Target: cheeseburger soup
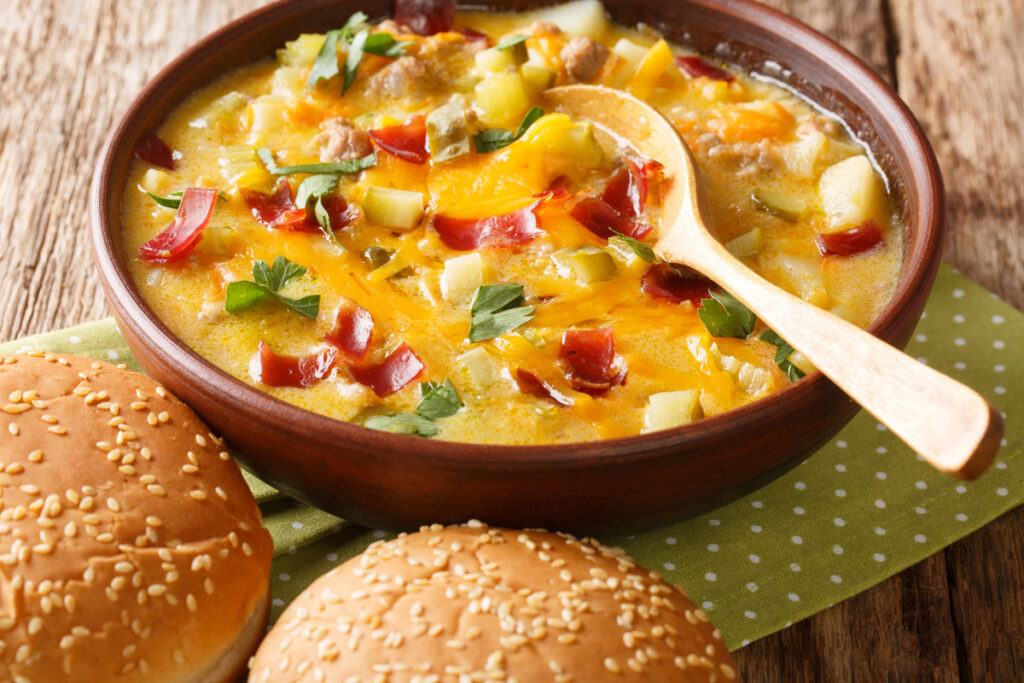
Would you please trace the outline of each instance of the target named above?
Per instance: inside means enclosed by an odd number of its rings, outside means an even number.
[[[288,402],[337,419],[377,428],[456,441],[509,444],[546,444],[610,438],[673,427],[746,404],[784,387],[814,368],[717,285],[694,273],[660,262],[650,251],[658,230],[661,165],[618,145],[589,124],[543,108],[546,88],[576,82],[624,89],[663,111],[686,139],[704,176],[716,231],[731,252],[772,282],[862,327],[888,303],[901,263],[904,241],[882,179],[865,150],[838,121],[778,86],[669,44],[651,31],[612,25],[597,2],[579,2],[528,14],[459,12],[404,13],[401,1],[397,19],[374,24],[357,14],[344,26],[299,36],[269,57],[227,74],[185,100],[138,148],[122,210],[124,250],[136,283],[152,309],[187,345],[230,374]]]

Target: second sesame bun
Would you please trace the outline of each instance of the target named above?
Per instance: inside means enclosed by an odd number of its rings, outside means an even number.
[[[242,670],[265,625],[272,544],[252,495],[223,445],[189,408],[150,379],[105,363],[54,354],[0,355],[0,645],[0,681],[121,681],[128,683],[159,681],[226,681]]]
[[[456,528],[435,526],[372,545],[363,553],[318,579],[287,608],[254,657],[249,682],[266,683],[385,680],[389,683],[434,683],[461,681],[588,683],[607,681],[715,682],[736,679],[734,664],[718,630],[681,590],[637,565],[621,551],[563,534],[493,528],[474,522]]]

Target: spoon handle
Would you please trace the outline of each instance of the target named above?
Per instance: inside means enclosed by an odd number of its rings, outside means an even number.
[[[963,479],[973,479],[981,475],[993,461],[1003,433],[1001,413],[975,391],[903,353],[856,326],[772,285],[738,261],[716,241],[709,239],[691,241],[687,262],[713,279],[746,305],[762,320],[807,357],[842,390],[886,426],[934,467]]]

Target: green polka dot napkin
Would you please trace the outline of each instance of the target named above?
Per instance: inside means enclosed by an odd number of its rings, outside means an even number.
[[[624,548],[644,565],[685,586],[695,602],[704,606],[732,648],[742,646],[870,587],[948,545],[1024,501],[1024,348],[1024,315],[948,267],[943,267],[908,352],[925,362],[978,389],[1006,415],[1006,437],[996,466],[978,481],[966,484],[932,470],[867,414],[861,413],[829,444],[785,476],[749,496],[694,519],[632,536],[608,536],[600,540]],[[259,480],[247,475],[275,541],[276,554],[272,578],[274,617],[313,579],[388,533],[362,527],[290,500]],[[137,365],[110,319],[0,345],[0,353],[33,347]]]

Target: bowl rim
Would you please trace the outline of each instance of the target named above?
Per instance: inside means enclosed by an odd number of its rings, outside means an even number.
[[[174,334],[146,304],[119,254],[120,206],[107,211],[116,158],[138,135],[136,120],[154,108],[150,102],[161,99],[161,90],[181,72],[206,59],[200,55],[260,26],[279,13],[298,12],[297,6],[319,4],[324,0],[278,0],[235,19],[196,42],[159,71],[136,96],[112,130],[102,148],[90,188],[89,215],[94,258],[107,296],[118,317],[133,321],[140,338],[175,364],[181,375],[204,380],[192,383],[196,391],[217,402],[244,406],[273,428],[287,434],[298,425],[324,443],[340,441],[375,452],[415,452],[417,457],[452,466],[470,462],[482,469],[502,469],[513,463],[558,467],[598,459],[607,464],[666,447],[681,448],[717,439],[765,420],[786,415],[791,405],[807,399],[831,382],[819,371],[756,401],[687,425],[656,432],[609,439],[540,445],[515,445],[454,442],[385,432],[325,416],[286,402],[232,376],[205,359]],[[781,12],[749,0],[687,0],[710,11],[735,14],[788,41],[811,48],[823,62],[844,73],[879,110],[902,143],[898,152],[908,158],[913,172],[903,181],[917,190],[916,214],[919,226],[912,240],[906,238],[900,277],[889,301],[867,331],[892,344],[897,342],[900,313],[929,289],[937,271],[944,240],[944,196],[938,162],[918,121],[892,88],[859,58],[818,31]],[[478,9],[469,3],[459,9]]]

